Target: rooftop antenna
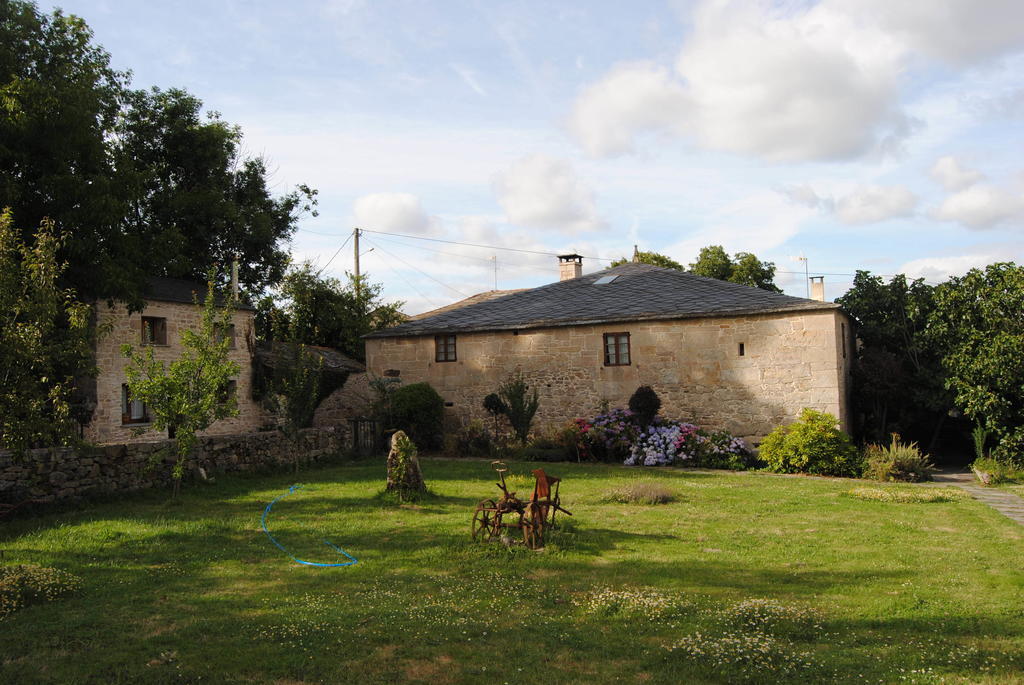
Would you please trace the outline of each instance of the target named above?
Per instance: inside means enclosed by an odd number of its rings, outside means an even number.
[[[804,263],[805,271],[805,281],[806,297],[810,300],[810,284],[808,266],[808,258],[802,254],[798,256],[792,256],[791,259],[795,261],[801,261]]]
[[[492,255],[491,259],[494,263],[494,290],[497,291],[498,268],[497,257],[496,255]]]

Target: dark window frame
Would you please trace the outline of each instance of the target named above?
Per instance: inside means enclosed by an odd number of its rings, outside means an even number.
[[[152,422],[148,406],[143,402],[139,402],[142,406],[141,416],[136,418],[132,417],[131,405],[133,404],[129,387],[126,383],[121,385],[122,393],[121,401],[122,407],[122,425],[131,425],[148,424]]]
[[[222,405],[225,404],[233,397],[237,398],[237,379],[229,379],[221,389],[218,394],[218,403]]]
[[[233,350],[237,348],[236,343],[236,326],[234,323],[230,323],[222,327],[218,325],[216,329],[216,339],[218,343],[223,342],[226,338],[229,342],[228,349]]]
[[[166,317],[158,317],[142,316],[140,331],[142,345],[167,345],[167,321]]]
[[[446,362],[453,362],[457,361],[457,336],[454,334],[447,334],[443,335],[434,335],[435,349],[435,362],[441,363]]]
[[[603,334],[603,346],[602,351],[604,362],[604,366],[630,366],[632,362],[630,332],[611,332]],[[613,339],[613,346],[610,354],[609,347],[609,341]],[[625,346],[624,360],[621,347],[624,342]]]

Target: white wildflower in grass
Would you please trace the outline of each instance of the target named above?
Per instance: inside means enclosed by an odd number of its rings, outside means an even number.
[[[574,598],[572,603],[585,612],[605,616],[620,615],[646,618],[650,620],[657,620],[677,615],[691,606],[689,602],[652,589],[624,589],[600,588]]]
[[[958,488],[950,487],[907,486],[903,487],[855,487],[845,493],[850,496],[865,500],[893,503],[920,503],[957,502],[969,499],[969,495]]]
[[[694,632],[666,645],[664,649],[678,656],[697,663],[711,671],[728,675],[728,682],[748,680],[767,682],[770,675],[789,676],[815,668],[815,664],[809,653],[795,649],[791,643],[784,642],[770,635],[760,633],[730,632],[710,634]]]
[[[79,590],[82,584],[81,579],[70,573],[57,569],[35,565],[8,565],[0,567],[0,620],[17,610],[31,604],[49,602]]]
[[[781,633],[793,636],[797,635],[809,637],[823,631],[821,613],[812,608],[795,604],[788,604],[772,599],[748,599],[736,603],[721,611],[719,615],[722,621],[736,628],[752,632],[771,633]]]

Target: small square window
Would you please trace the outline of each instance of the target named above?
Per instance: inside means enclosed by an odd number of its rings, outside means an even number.
[[[151,423],[147,405],[142,400],[132,399],[128,384],[121,384],[122,425]]]
[[[229,324],[223,328],[218,326],[217,333],[217,342],[223,342],[226,338],[228,341],[228,349],[236,349],[235,334],[235,324]]]
[[[604,339],[604,366],[613,366],[630,365],[630,335],[627,331],[620,333],[605,333],[603,337]]]
[[[457,361],[456,350],[456,335],[439,335],[435,337],[435,362],[452,362]]]
[[[166,318],[160,317],[142,317],[141,332],[141,341],[143,345],[167,345],[166,322]]]
[[[237,396],[237,382],[234,380],[229,380],[221,389],[219,398],[218,399],[221,404],[227,403],[232,398]]]

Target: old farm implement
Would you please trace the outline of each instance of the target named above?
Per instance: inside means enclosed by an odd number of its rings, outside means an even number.
[[[503,462],[497,461],[491,463],[501,481],[496,484],[503,494],[498,500],[489,499],[481,501],[474,512],[472,524],[472,535],[474,540],[488,541],[496,537],[501,537],[506,529],[520,529],[524,544],[534,550],[544,546],[545,530],[555,525],[555,513],[560,511],[571,516],[569,511],[560,506],[559,489],[560,479],[546,474],[542,469],[532,470],[535,480],[533,495],[529,500],[522,500],[508,490],[505,478],[508,468]]]

